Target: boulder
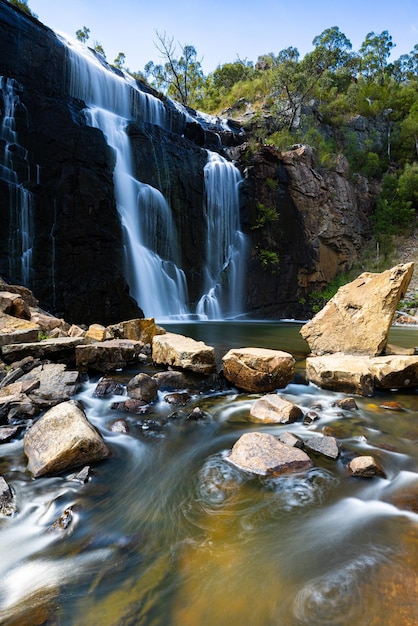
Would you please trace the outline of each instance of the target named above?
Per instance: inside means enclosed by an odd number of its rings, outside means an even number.
[[[48,474],[54,474],[106,458],[110,452],[103,439],[87,419],[85,414],[73,401],[59,404],[48,411],[36,422],[24,436],[24,451],[28,459],[28,469],[35,478]]]
[[[147,403],[149,403],[155,400],[157,396],[158,386],[158,381],[145,373],[140,373],[130,379],[127,385],[127,392],[129,397],[132,398],[142,400]]]
[[[370,371],[370,357],[364,357],[354,356],[343,354],[332,354],[332,355],[309,357],[306,360],[306,371],[307,377],[311,382],[324,389],[365,396],[372,396],[374,391],[373,377]]]
[[[152,359],[157,364],[172,366],[208,375],[213,373],[216,369],[215,355],[214,348],[206,345],[204,342],[195,340],[185,336],[173,333],[166,333],[166,334],[154,336],[152,343]]]
[[[307,377],[311,382],[324,389],[365,396],[372,396],[375,389],[402,389],[418,387],[418,356],[402,356],[398,355],[388,356],[371,357],[340,354],[327,355],[306,358],[306,371]]]
[[[376,476],[386,477],[385,473],[379,463],[375,460],[373,456],[364,455],[366,456],[362,456],[356,457],[349,462],[348,466],[348,470],[352,476],[362,477],[366,478]]]
[[[0,312],[5,313],[11,316],[22,319],[31,320],[31,315],[30,310],[28,305],[25,301],[20,294],[8,292],[9,291],[0,291]]]
[[[142,342],[145,344],[151,344],[154,336],[159,334],[163,334],[166,332],[162,327],[156,325],[154,318],[139,318],[137,319],[127,320],[107,327],[106,331],[109,336],[116,339],[128,339]]]
[[[250,415],[253,420],[257,421],[261,421],[265,423],[279,423],[286,424],[294,422],[303,417],[303,412],[299,407],[290,401],[276,394],[267,394],[253,403],[250,410]]]
[[[249,347],[247,348],[231,349],[223,358],[223,369],[225,377],[238,388],[251,392],[266,392],[285,387],[290,383],[294,376],[295,370],[295,359],[289,354],[285,352],[270,349]]]
[[[93,342],[101,342],[108,338],[106,333],[106,329],[103,325],[97,324],[91,324],[87,330],[84,335],[86,341]]]
[[[76,367],[81,371],[86,371],[91,370],[105,373],[111,371],[124,368],[129,364],[134,363],[137,359],[143,347],[142,342],[127,340],[115,340],[117,339],[83,345],[78,345],[76,349]]]
[[[264,475],[278,474],[306,470],[310,468],[312,463],[307,454],[298,448],[288,446],[281,442],[271,434],[265,433],[252,432],[244,434],[240,438],[234,445],[228,457],[230,461],[242,469],[255,474]]]
[[[300,333],[307,342],[313,355],[323,355],[336,352],[371,356],[380,355],[386,348],[390,327],[399,301],[405,294],[413,273],[414,263],[398,265],[379,274],[365,272],[351,283],[340,288],[337,293],[315,317],[302,327]]]
[[[284,444],[291,447],[302,448],[303,448],[303,440],[298,436],[293,433],[286,431],[278,435],[278,439]]]
[[[393,355],[391,356],[385,356],[377,357],[371,360],[370,368],[376,389],[401,389],[418,387],[418,356],[411,356]]]
[[[44,363],[21,377],[18,382],[29,384],[31,381],[34,385],[33,390],[29,394],[30,401],[39,409],[43,409],[51,407],[59,403],[69,400],[79,391],[81,383],[80,375],[78,371],[68,370],[65,364]]]

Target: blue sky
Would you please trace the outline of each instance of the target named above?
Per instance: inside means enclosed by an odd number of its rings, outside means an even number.
[[[157,0],[28,0],[28,5],[45,25],[73,36],[78,29],[87,26],[90,30],[89,44],[100,43],[111,63],[120,51],[126,54],[126,66],[133,71],[142,70],[147,61],[159,62],[159,54],[155,47],[156,31],[172,36],[176,42],[195,45],[205,74],[214,70],[220,64],[236,61],[237,57],[256,62],[259,55],[271,52],[277,53],[288,46],[295,46],[302,56],[313,49],[312,40],[327,28],[337,26],[350,39],[354,50],[358,50],[367,33],[388,30],[396,46],[391,58],[398,58],[401,54],[409,53],[418,41],[418,0],[352,0],[345,2],[337,0],[285,0],[264,0],[259,3],[253,0]]]

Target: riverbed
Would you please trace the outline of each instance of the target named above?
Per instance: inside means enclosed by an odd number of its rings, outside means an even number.
[[[188,406],[178,411],[164,401],[164,393],[144,417],[151,420],[149,429],[141,426],[142,417],[113,410],[110,404],[124,396],[100,399],[93,395],[98,378],[87,380],[77,398],[82,402],[90,421],[100,430],[113,455],[92,467],[88,483],[77,482],[70,471],[63,476],[30,479],[21,440],[1,445],[0,471],[16,493],[18,510],[14,516],[0,519],[0,623],[5,625],[94,626],[354,626],[414,626],[418,621],[418,392],[378,394],[371,398],[356,397],[357,409],[345,410],[334,405],[344,394],[322,391],[305,381],[304,362],[308,350],[296,322],[249,322],[164,323],[168,331],[184,333],[215,347],[218,363],[230,347],[260,346],[291,352],[297,361],[296,379],[279,393],[299,405],[305,413],[315,405],[320,418],[308,426],[299,421],[288,426],[251,423],[248,411],[258,395],[228,390],[193,394]],[[330,433],[342,444],[338,460],[314,457],[314,466],[307,472],[271,477],[253,477],[229,463],[227,453],[242,434],[256,430],[277,435],[286,430],[305,438]],[[364,479],[349,477],[346,464],[356,455],[374,455],[387,476]],[[392,329],[390,342],[405,346],[418,346],[418,329],[401,327]],[[50,528],[66,509],[72,512],[68,528]],[[112,432],[111,423],[123,417],[130,427],[127,433]],[[196,421],[183,418],[197,406],[207,417]],[[138,369],[114,375],[125,383]],[[398,403],[397,410],[384,408],[390,400]]]

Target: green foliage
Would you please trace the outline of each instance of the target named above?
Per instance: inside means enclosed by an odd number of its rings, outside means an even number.
[[[106,59],[106,55],[103,47],[101,43],[96,41],[95,42],[94,47],[93,49],[105,59]]]
[[[84,27],[76,31],[76,37],[80,42],[84,43],[89,39],[90,33],[90,29],[85,26],[82,26]]]
[[[262,203],[257,203],[257,215],[256,224],[252,228],[253,230],[261,228],[279,219],[279,215],[275,207],[268,206]]]
[[[9,3],[23,11],[29,15],[33,17],[37,18],[37,15],[32,12],[28,5],[28,0],[8,0]]]
[[[394,235],[402,232],[408,229],[413,222],[415,217],[415,213],[418,209],[418,162],[411,165],[407,164],[404,170],[399,174],[388,174],[384,176],[381,191],[377,199],[377,204],[375,213],[372,219],[376,237],[378,240],[387,235]]]
[[[121,70],[124,69],[126,59],[126,55],[122,52],[119,52],[113,62],[113,66]]]
[[[351,273],[349,274],[338,274],[324,289],[312,291],[309,296],[310,304],[313,312],[316,313],[322,309],[326,304],[337,292],[340,287],[344,285],[352,279]]]
[[[277,253],[275,252],[264,249],[259,249],[257,255],[259,260],[261,264],[262,270],[265,271],[269,270],[273,275],[275,272],[275,268],[279,262],[279,258]]]
[[[201,67],[201,63],[197,58],[197,53],[195,48],[191,45],[180,45],[180,54],[178,57],[177,48],[172,37],[168,37],[166,33],[162,34],[156,32],[158,43],[155,44],[165,63],[156,65],[151,61],[147,63],[144,69],[145,76],[156,89],[160,90],[186,106],[196,106],[201,100],[204,81],[204,77]]]

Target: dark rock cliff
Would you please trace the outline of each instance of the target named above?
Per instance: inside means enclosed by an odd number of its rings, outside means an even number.
[[[373,196],[365,180],[349,183],[343,160],[335,171],[318,173],[312,152],[305,148],[284,153],[265,147],[254,154],[248,149],[238,125],[225,133],[193,119],[194,111],[186,122],[170,101],[161,98],[172,119],[168,130],[134,119],[128,128],[132,149],[134,170],[140,180],[161,190],[172,209],[177,230],[181,235],[181,265],[187,276],[190,302],[195,302],[200,296],[204,231],[204,189],[203,170],[207,157],[206,149],[221,150],[219,136],[244,175],[241,198],[242,225],[250,243],[248,267],[245,289],[245,310],[253,317],[297,317],[306,314],[306,298],[311,290],[321,288],[338,273],[350,267],[368,234],[368,217]],[[122,230],[114,199],[113,170],[115,157],[100,130],[87,126],[83,113],[84,103],[69,96],[66,47],[53,32],[36,20],[0,0],[0,75],[12,85],[15,101],[16,143],[11,148],[19,185],[30,195],[33,236],[30,274],[26,282],[40,300],[41,306],[73,322],[108,324],[141,315],[141,310],[130,296],[123,270]],[[12,284],[25,282],[17,265],[11,261],[16,233],[20,226],[13,210],[9,187],[0,177],[0,276]],[[0,124],[7,113],[0,109]]]

